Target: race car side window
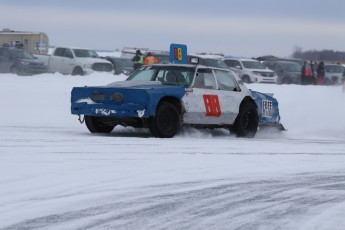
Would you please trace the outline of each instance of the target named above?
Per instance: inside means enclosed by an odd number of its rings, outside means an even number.
[[[169,66],[163,67],[165,66],[161,67],[160,68],[157,74],[157,81],[161,81],[164,84],[170,84],[184,86],[189,86],[191,82],[192,77],[195,70],[194,68],[187,67]]]
[[[196,88],[217,89],[216,88],[216,84],[214,76],[211,69],[198,69],[198,71],[195,77],[193,87]]]
[[[223,90],[234,91],[238,91],[239,88],[235,80],[230,74],[228,71],[216,70],[214,70],[217,80],[218,85],[218,89]]]

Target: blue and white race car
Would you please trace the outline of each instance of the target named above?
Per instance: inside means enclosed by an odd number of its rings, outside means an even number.
[[[157,64],[155,65],[143,66],[129,76],[127,80],[115,82],[105,86],[93,87],[74,87],[71,93],[71,110],[72,114],[78,115],[81,122],[85,120],[86,125],[91,133],[110,133],[116,125],[129,126],[140,128],[148,128],[154,137],[170,138],[176,135],[183,125],[201,128],[226,128],[239,137],[254,137],[259,127],[272,126],[282,129],[277,100],[269,95],[249,90],[238,77],[230,70],[206,66],[187,64]]]

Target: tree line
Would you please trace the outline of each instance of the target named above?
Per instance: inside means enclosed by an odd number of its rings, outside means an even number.
[[[328,50],[320,50],[322,51],[315,50],[303,51],[300,47],[296,47],[294,50],[293,54],[291,56],[294,58],[299,58],[305,60],[312,60],[325,61],[334,62],[345,63],[345,52],[340,51]]]

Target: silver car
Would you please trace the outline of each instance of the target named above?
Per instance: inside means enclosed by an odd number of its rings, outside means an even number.
[[[342,83],[342,80],[345,67],[339,64],[326,64],[326,62],[324,67],[325,69],[325,79],[324,84],[327,85],[338,85]]]

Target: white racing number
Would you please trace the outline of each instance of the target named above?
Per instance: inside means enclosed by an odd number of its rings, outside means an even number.
[[[262,116],[265,117],[272,117],[273,113],[273,105],[272,101],[266,100],[262,100]]]

